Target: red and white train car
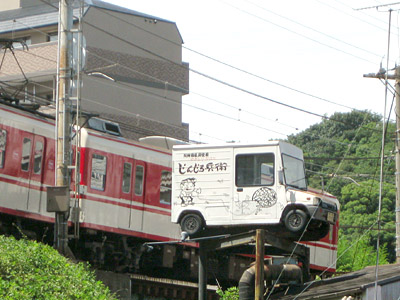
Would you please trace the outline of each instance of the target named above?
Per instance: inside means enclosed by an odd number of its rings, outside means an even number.
[[[154,276],[154,266],[161,267],[161,274],[168,276],[167,268],[173,276],[196,274],[191,268],[195,254],[192,249],[184,245],[167,246],[159,247],[145,258],[143,254],[142,243],[146,241],[164,241],[180,239],[180,229],[178,225],[171,222],[171,170],[172,158],[169,150],[127,140],[109,133],[82,127],[79,154],[79,191],[77,198],[71,197],[71,205],[78,214],[72,214],[69,224],[71,233],[75,223],[79,228],[79,239],[70,245],[75,254],[101,267],[111,266],[121,271],[141,271],[142,267],[151,269]],[[55,121],[45,115],[30,112],[5,103],[0,105],[0,232],[8,234],[22,232],[30,234],[40,240],[51,242],[54,219],[54,213],[48,213],[46,207],[47,187],[55,185]],[[306,243],[312,248],[311,267],[317,270],[328,267],[323,260],[327,256],[325,248],[332,257],[336,255],[337,231],[331,229],[330,233],[320,241]],[[76,185],[72,180],[71,189]],[[329,271],[335,271],[331,265]]]

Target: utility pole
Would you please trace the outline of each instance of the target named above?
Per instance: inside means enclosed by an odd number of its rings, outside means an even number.
[[[370,78],[374,78],[386,80],[395,80],[396,105],[395,109],[396,113],[396,132],[395,145],[396,151],[395,155],[396,169],[395,173],[396,189],[396,202],[395,206],[396,228],[396,246],[395,250],[396,254],[396,262],[400,264],[400,66],[395,68],[395,74],[393,75],[379,73],[377,74],[365,74],[364,77]]]
[[[396,138],[395,142],[396,146],[396,156],[395,154],[396,162],[396,177],[395,175],[396,181],[396,203],[395,207],[396,221],[396,263],[400,263],[400,67],[396,67],[395,71],[395,75],[396,81],[395,80],[396,103],[396,109],[395,107],[396,115]]]
[[[255,282],[255,300],[262,300],[264,297],[264,266],[265,244],[265,230],[260,229],[256,229],[256,249]]]
[[[72,73],[70,64],[71,60],[72,39],[71,32],[73,16],[71,0],[60,0],[59,5],[59,52],[57,97],[57,103],[56,138],[57,142],[56,169],[56,187],[66,187],[68,194],[68,209],[69,207],[69,191],[70,179],[68,167],[70,164],[71,145],[70,141],[71,133],[71,105],[69,97],[71,77]],[[58,251],[65,255],[68,245],[68,224],[69,208],[68,211],[56,212],[55,225],[55,246]]]

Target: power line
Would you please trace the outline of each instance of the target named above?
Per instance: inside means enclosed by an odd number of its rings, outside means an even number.
[[[221,84],[256,97],[277,104],[305,113],[313,115],[324,119],[336,121],[344,124],[346,123],[339,120],[332,119],[326,116],[293,106],[258,94],[237,86],[203,73],[190,68],[189,67],[189,71],[190,71],[204,77],[217,82]],[[149,50],[139,46],[108,31],[90,23],[91,22],[83,21],[86,24],[114,38],[154,56],[178,66],[181,68],[187,68],[180,64],[165,57],[161,55],[155,53]]]
[[[375,65],[376,63],[372,61],[353,54],[330,45],[324,43],[316,39],[312,38],[300,33],[273,22],[257,15],[240,8],[227,2],[223,0],[219,0],[222,2],[229,6],[230,6],[244,13],[259,19],[263,21],[271,24],[277,27],[297,35],[321,45],[332,49],[345,54],[366,62],[368,62]]]
[[[101,12],[119,20],[131,26],[141,30],[147,33],[178,46],[180,46],[184,49],[203,57],[238,71],[256,78],[273,84],[295,92],[326,102],[345,108],[353,110],[357,110],[355,108],[335,102],[303,91],[297,89],[272,80],[256,74],[237,67],[215,58],[190,48],[184,45],[179,44],[175,42],[139,26],[119,17],[109,13],[105,10],[101,10]]]
[[[324,1],[317,0],[315,0],[321,4],[326,6],[334,10],[341,12],[341,13],[356,19],[360,21],[376,28],[385,32],[388,30],[386,29],[376,25],[364,20],[349,13],[337,8],[333,6],[323,2]]]
[[[243,0],[243,1],[251,4],[257,7],[274,15],[284,19],[295,24],[303,27],[317,33],[346,45],[365,52],[374,56],[381,58],[381,55],[375,53],[357,46],[337,38],[333,36],[320,31],[312,27],[303,24],[294,20],[281,15],[255,3],[251,1],[247,0]]]
[[[228,104],[198,93],[192,92],[191,93],[191,94],[195,94],[213,101],[226,106],[229,107],[239,110],[240,112],[244,112],[249,114],[263,119],[266,120],[277,123],[284,126],[289,127],[293,129],[298,130],[299,129],[295,127],[287,124],[285,124],[276,120],[269,119],[264,116],[259,115],[243,109]],[[142,72],[137,71],[131,68],[125,66],[118,63],[118,65],[122,67],[143,75],[144,75],[154,80],[164,83],[164,80],[159,79],[155,77]],[[47,35],[47,33],[36,29],[29,26],[21,22],[20,23],[45,35]],[[39,57],[53,62],[57,62],[43,57],[35,54],[29,53],[31,55]],[[175,87],[186,91],[189,92],[189,90],[183,88],[169,83],[171,85]],[[106,60],[106,59],[94,53],[90,53],[93,55],[99,58]],[[267,130],[269,131],[277,133],[286,136],[286,134],[280,133],[273,130]],[[126,22],[126,21],[117,17],[107,13],[108,12],[104,12],[111,16],[115,17],[121,20],[122,21]],[[114,61],[108,60],[113,63],[117,63]],[[42,0],[41,0],[42,2],[47,3],[46,1]],[[161,36],[156,35],[160,38]],[[195,106],[191,106],[195,108],[196,108]],[[52,5],[52,7],[56,7],[54,6]],[[139,28],[141,27],[135,26]],[[132,23],[127,22],[130,24]],[[166,40],[168,39],[163,38]],[[199,108],[197,107],[198,110]],[[262,128],[264,127],[259,127]]]

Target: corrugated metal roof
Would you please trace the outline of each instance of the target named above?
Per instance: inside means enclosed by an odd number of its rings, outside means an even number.
[[[34,28],[58,24],[58,11],[53,6],[44,4],[42,5],[38,5],[9,10],[0,12],[0,33],[5,33],[13,31],[25,30],[30,27]],[[153,19],[174,24],[176,23],[150,15],[142,13],[122,7],[98,0],[85,0],[85,14],[90,7],[94,7],[137,16]],[[78,17],[79,11],[79,7],[74,10],[74,15]],[[58,2],[51,5],[58,6]],[[17,19],[17,22],[13,21]]]
[[[271,299],[290,300],[295,298],[300,300],[301,299],[340,299],[344,296],[355,295],[360,293],[369,287],[375,285],[375,266],[370,266],[361,270],[344,275],[331,278],[314,282],[312,285],[308,286],[308,282],[303,285],[305,286],[294,286],[289,288],[285,293],[285,295],[279,294],[271,296]],[[389,282],[400,281],[400,264],[393,264],[391,265],[380,265],[378,269],[378,285],[382,286],[389,283]]]

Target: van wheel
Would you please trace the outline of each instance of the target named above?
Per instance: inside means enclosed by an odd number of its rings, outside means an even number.
[[[195,234],[199,232],[202,228],[203,224],[202,220],[200,216],[196,214],[186,214],[182,219],[180,223],[181,229],[183,231],[187,232],[190,236]]]
[[[295,210],[290,210],[286,215],[284,223],[286,227],[289,231],[294,233],[298,233],[303,231],[307,223],[308,218],[305,212],[301,210],[297,209],[293,209]]]

